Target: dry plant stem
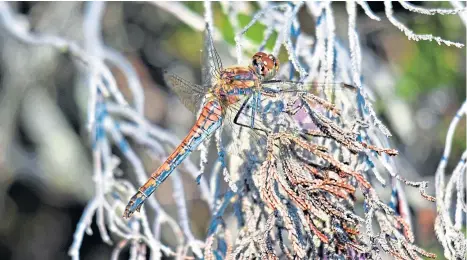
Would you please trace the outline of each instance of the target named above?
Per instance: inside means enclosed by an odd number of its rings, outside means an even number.
[[[373,194],[370,199],[382,208],[387,216],[393,216],[391,209],[380,202],[371,186],[362,174],[351,170],[345,165],[340,163],[327,153],[325,148],[308,142],[299,136],[289,133],[272,134],[268,137],[267,152],[267,159],[260,168],[260,173],[264,175],[262,184],[257,184],[260,188],[260,195],[270,210],[277,210],[284,221],[285,227],[289,232],[289,238],[292,242],[292,247],[297,256],[301,257],[302,251],[301,244],[297,241],[298,233],[290,219],[289,213],[285,205],[282,205],[282,201],[274,191],[278,185],[290,201],[304,212],[315,212],[316,216],[322,216],[318,218],[310,216],[302,224],[307,223],[307,228],[325,244],[330,244],[330,235],[324,233],[318,229],[314,221],[319,220],[339,219],[343,227],[337,230],[346,230],[348,235],[358,238],[357,226],[364,221],[356,218],[354,220],[347,218],[342,209],[334,208],[332,203],[326,197],[319,195],[324,193],[331,194],[337,199],[342,199],[355,192],[355,187],[341,181],[350,177],[355,179],[365,194]],[[306,179],[306,175],[297,175],[298,171],[293,162],[288,163],[287,157],[277,155],[277,151],[287,150],[293,143],[326,161],[341,179]],[[403,218],[395,216],[390,223],[399,223],[403,228],[404,235],[401,239],[400,243],[406,244],[410,257],[396,250],[390,249],[394,244],[380,240],[384,250],[396,257],[417,259],[416,252],[431,257],[433,256],[410,244],[414,239],[409,227]],[[367,247],[358,240],[341,244],[336,243],[337,248],[344,248],[349,247],[361,252]],[[360,144],[366,148],[378,153],[386,153],[393,156],[397,154],[396,150],[379,148],[365,143]],[[325,177],[317,173],[315,168],[309,166],[301,169],[310,169],[310,176]],[[339,139],[343,146],[349,146],[350,139]],[[383,224],[388,232],[397,232],[399,231],[388,231],[395,228],[391,225]],[[316,205],[321,205],[324,216],[315,209]],[[341,135],[345,133],[335,125],[334,130]],[[307,200],[302,198],[300,194],[305,194],[311,192]],[[316,198],[318,202],[313,203],[313,199],[309,203],[309,198]],[[420,186],[420,184],[404,181],[409,184]],[[279,165],[284,165],[282,171],[278,170]],[[381,211],[376,211],[376,215],[381,215]]]

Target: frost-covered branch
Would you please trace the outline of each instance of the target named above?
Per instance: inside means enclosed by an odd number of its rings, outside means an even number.
[[[465,150],[453,171],[448,180],[446,182],[446,168],[450,155],[455,131],[461,119],[467,112],[467,100],[457,112],[449,127],[446,139],[445,149],[435,174],[436,186],[437,214],[435,225],[436,234],[444,249],[444,256],[448,259],[457,259],[465,257],[467,250],[467,238],[465,222],[465,216],[467,216],[467,205],[465,199],[467,184],[466,164],[467,158],[467,152]],[[455,195],[456,202],[453,206],[453,195]]]

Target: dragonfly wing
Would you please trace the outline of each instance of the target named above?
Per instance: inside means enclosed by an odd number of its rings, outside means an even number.
[[[229,144],[227,147],[228,154],[242,157],[246,156],[245,151],[250,151],[256,147],[265,147],[266,143],[266,134],[269,130],[262,120],[260,113],[252,113],[252,109],[254,102],[254,98],[245,95],[239,102],[228,106],[225,112],[224,127],[226,127],[229,138]],[[254,129],[251,128],[252,116],[254,116]]]
[[[177,95],[186,108],[192,112],[192,113],[197,114],[201,106],[204,97],[206,93],[206,88],[202,86],[192,83],[174,74],[172,74],[166,71],[163,77],[170,87]]]
[[[316,108],[321,107],[328,110],[330,105],[334,106],[338,110],[345,113],[347,115],[355,118],[359,116],[358,110],[359,110],[360,101],[358,98],[358,89],[354,86],[343,83],[330,83],[326,84],[320,83],[304,83],[289,81],[267,81],[262,83],[262,91],[271,95],[281,97],[285,100],[289,100],[286,97],[296,96],[302,94],[309,94],[310,98],[312,98],[313,107]]]
[[[360,117],[358,113],[358,106],[357,89],[353,86],[339,83],[333,84],[327,84],[309,83],[299,86],[298,82],[276,81],[272,82],[263,82],[260,97],[259,108],[255,103],[254,96],[247,97],[236,103],[228,106],[228,109],[235,118],[227,121],[243,128],[251,128],[252,121],[255,129],[262,133],[275,132],[294,129],[298,130],[309,127],[316,130],[309,113],[302,105],[306,101],[307,106],[315,112],[329,118],[340,122],[349,120],[351,124]],[[296,115],[292,110],[297,109]],[[289,117],[292,113],[294,117]]]
[[[222,62],[218,53],[215,48],[211,32],[208,25],[206,24],[204,41],[202,54],[202,58],[201,65],[203,66],[202,71],[202,83],[204,87],[209,87],[215,84],[214,80],[220,76],[220,72],[223,68]]]
[[[166,82],[168,82],[171,88],[178,96],[184,105],[192,112],[196,114],[199,110],[204,97],[211,87],[216,84],[216,79],[219,78],[221,70],[223,69],[222,63],[220,57],[215,48],[213,43],[211,31],[210,31],[208,26],[206,23],[205,36],[203,47],[201,64],[202,68],[202,85],[198,85],[187,81],[174,74],[166,72],[164,76]]]
[[[299,134],[311,134],[319,136],[327,135],[337,138],[337,134],[345,135],[350,134],[358,118],[357,101],[357,92],[355,88],[344,84],[305,84],[299,87],[297,82],[266,82],[260,92],[261,96],[259,107],[255,103],[254,96],[246,97],[237,103],[229,105],[225,119],[224,124],[230,126],[229,132],[232,138],[229,147],[229,154],[245,156],[257,147],[264,147],[259,149],[264,152],[267,136],[271,133],[285,132]],[[335,129],[341,126],[344,132]],[[292,112],[297,107],[296,113]],[[253,129],[250,125],[254,122]],[[245,145],[249,148],[245,151]],[[306,102],[306,106],[301,104]]]
[[[322,83],[314,82],[304,83],[295,81],[273,80],[263,81],[261,85],[265,92],[269,92],[292,93],[306,92],[315,93],[323,93],[323,91],[328,92],[338,92],[336,91],[344,92],[357,94],[358,89],[354,86],[348,84],[342,83]]]

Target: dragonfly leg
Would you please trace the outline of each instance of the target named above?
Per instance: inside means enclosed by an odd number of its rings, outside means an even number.
[[[253,97],[254,102],[253,103],[252,112],[252,116],[250,124],[250,128],[254,129],[254,121],[256,109],[257,102],[256,99],[257,95],[255,92],[252,97]]]
[[[234,118],[234,123],[241,126],[245,126],[248,127],[248,126],[238,123],[238,119],[241,113],[245,108],[247,105],[247,104],[251,98],[250,96],[249,99],[248,97],[241,106]]]
[[[255,95],[253,96],[254,100],[254,104],[252,110],[251,128],[254,129],[254,123],[256,115],[256,110],[259,109],[260,106],[261,94],[262,93],[258,92],[252,95]]]
[[[247,125],[243,124],[239,122],[238,121],[239,118],[242,112],[245,108],[251,97],[244,101],[244,102],[241,106],[239,110],[235,116],[234,118],[234,122],[235,124],[243,127],[247,127],[252,129],[262,131],[266,133],[267,133],[267,131],[263,129],[257,128]]]

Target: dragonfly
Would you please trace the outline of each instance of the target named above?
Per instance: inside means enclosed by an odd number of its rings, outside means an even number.
[[[153,172],[147,182],[139,188],[137,192],[130,200],[125,210],[123,217],[130,218],[135,211],[139,212],[144,202],[156,189],[182,162],[190,154],[205,140],[213,134],[222,124],[228,107],[239,102],[244,97],[258,92],[261,81],[270,79],[274,77],[279,68],[279,62],[273,55],[259,52],[254,55],[250,66],[235,66],[223,68],[220,56],[214,48],[210,30],[206,27],[207,40],[205,46],[203,63],[209,64],[203,71],[203,85],[197,85],[189,82],[176,75],[165,72],[165,78],[187,108],[193,113],[197,113],[197,108],[202,107],[199,116],[194,125],[179,145],[159,168]],[[258,93],[255,98],[257,103],[261,100]],[[250,126],[254,125],[253,119]]]
[[[219,129],[224,122],[228,111],[235,113],[233,123],[242,127],[267,132],[264,128],[258,127],[259,109],[264,96],[269,97],[278,97],[278,93],[297,93],[298,82],[273,80],[280,68],[280,62],[274,55],[263,52],[257,52],[252,56],[251,63],[247,66],[236,65],[224,68],[219,55],[214,46],[209,28],[206,25],[203,58],[202,86],[187,81],[180,77],[166,71],[164,76],[169,85],[189,111],[199,115],[195,123],[186,136],[165,161],[138,190],[131,198],[126,207],[123,216],[128,219],[136,212],[140,212],[141,206],[178,166],[204,141]],[[248,109],[250,115],[247,122],[241,122],[240,115],[245,114]],[[317,99],[318,103],[324,100]],[[323,104],[330,105],[324,101]],[[273,88],[279,86],[280,88]]]

